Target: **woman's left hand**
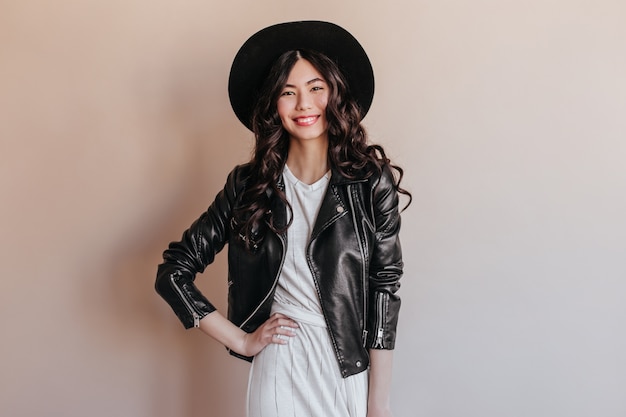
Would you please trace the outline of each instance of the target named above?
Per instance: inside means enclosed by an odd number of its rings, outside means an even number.
[[[264,349],[267,345],[271,343],[284,345],[288,343],[288,339],[295,336],[295,331],[299,326],[294,320],[280,313],[275,313],[252,333],[246,333],[243,338],[242,343],[241,353],[247,356],[254,356]]]

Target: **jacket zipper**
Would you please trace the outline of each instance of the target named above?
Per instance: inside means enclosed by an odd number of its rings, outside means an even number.
[[[279,279],[280,274],[282,270],[284,264],[286,249],[286,244],[283,235],[278,235],[280,241],[281,241],[283,252],[281,258],[281,262],[273,283],[269,291],[263,299],[250,315],[245,319],[239,327],[243,328],[247,323],[258,311],[261,307],[267,300],[274,291]]]
[[[177,285],[175,281],[175,275],[181,275],[178,271],[177,272],[170,274],[170,280],[173,288],[178,294],[189,311],[193,318],[194,328],[198,328],[200,320],[200,315],[198,314],[184,295],[181,289]]]
[[[322,300],[321,292],[319,288],[319,284],[318,279],[313,271],[311,257],[309,254],[310,247],[312,240],[308,244],[306,250],[306,258],[308,266],[314,281],[315,287],[324,319],[325,322],[335,351],[335,355],[340,363],[341,372],[345,377],[345,369],[343,369],[343,357],[339,353],[335,336],[333,333],[332,328],[329,322],[327,313],[324,310],[324,306]]]
[[[322,302],[321,292],[319,286],[319,282],[317,277],[312,267],[312,262],[310,254],[310,248],[313,241],[318,236],[328,227],[330,223],[327,223],[323,229],[319,231],[315,237],[312,236],[307,245],[306,250],[306,258],[308,266],[312,276],[322,312],[335,352],[335,355],[340,363],[341,372],[344,377],[346,372],[343,368],[343,357],[339,353],[335,336],[332,331],[332,327],[329,322],[328,318],[328,314],[324,310],[324,306]],[[335,218],[341,217],[340,215]]]
[[[348,185],[347,188],[350,206],[353,222],[355,229],[356,236],[359,243],[359,248],[363,265],[362,272],[363,298],[363,316],[362,321],[363,325],[362,336],[362,346],[365,347],[367,343],[367,336],[368,332],[366,328],[367,316],[367,301],[366,281],[367,279],[365,271],[367,269],[365,268],[366,262],[356,217],[356,212],[352,194],[352,189],[351,185]]]
[[[384,326],[385,306],[385,294],[380,293],[376,293],[377,312],[376,325],[376,336],[375,343],[373,347],[383,349],[384,347],[383,339],[384,333]]]

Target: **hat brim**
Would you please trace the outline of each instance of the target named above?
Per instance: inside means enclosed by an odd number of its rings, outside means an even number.
[[[276,24],[263,29],[251,36],[241,47],[235,57],[230,72],[228,88],[231,105],[237,117],[248,129],[252,130],[252,114],[258,92],[275,61],[286,51],[304,49],[321,52],[336,63],[346,79],[351,93],[361,110],[362,118],[368,111],[372,102],[374,91],[374,78],[373,71],[369,58],[360,43],[348,32],[336,24],[320,21],[299,21]]]

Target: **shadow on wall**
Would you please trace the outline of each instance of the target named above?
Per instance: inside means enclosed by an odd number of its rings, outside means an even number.
[[[208,144],[201,139],[194,141],[197,147],[189,152],[191,159],[186,178],[181,179],[185,186],[187,196],[178,196],[173,204],[160,213],[160,218],[140,228],[130,235],[135,238],[121,244],[111,260],[110,300],[115,303],[115,321],[121,325],[121,334],[140,331],[152,341],[143,345],[154,346],[152,374],[148,379],[153,383],[153,409],[151,415],[157,417],[170,417],[172,401],[179,404],[175,411],[179,416],[190,417],[213,415],[241,415],[245,390],[245,367],[238,366],[244,373],[233,372],[233,368],[240,360],[230,357],[223,347],[197,330],[185,330],[169,307],[154,290],[154,281],[157,264],[162,262],[161,254],[171,240],[179,239],[183,231],[213,199],[214,193],[200,191],[210,189],[208,177],[199,167],[203,166],[203,161],[210,153]],[[218,256],[214,264],[208,267],[206,273],[198,276],[197,282],[202,291],[211,299],[222,312],[226,311],[227,271],[225,256]],[[226,170],[216,168],[214,177],[219,183],[225,176]],[[188,207],[203,207],[191,214]],[[175,219],[184,219],[182,228]],[[223,401],[231,397],[240,401]],[[194,202],[201,199],[205,204]]]
[[[172,233],[159,230],[158,225],[153,233],[136,233],[141,239],[120,246],[120,251],[113,256],[109,294],[109,299],[115,303],[114,320],[120,326],[119,333],[122,340],[132,339],[129,333],[142,332],[144,340],[151,339],[142,346],[153,346],[155,350],[148,355],[152,358],[151,376],[144,379],[152,382],[152,417],[169,417],[175,414],[185,417],[196,417],[210,415],[240,415],[245,391],[245,373],[233,372],[233,368],[239,360],[230,357],[223,347],[197,330],[185,330],[168,306],[153,289],[156,266],[161,261],[160,255]],[[198,285],[215,303],[221,311],[226,311],[219,301],[226,298],[226,267],[223,256],[219,256],[215,263],[209,267],[206,276],[198,276]],[[179,214],[164,215],[164,221],[155,224],[162,224]],[[230,405],[223,399],[232,398],[241,401],[229,401]]]
[[[145,415],[155,417],[239,416],[244,414],[244,410],[248,364],[230,356],[222,346],[197,330],[185,331],[173,312],[154,290],[154,281],[158,264],[162,261],[161,255],[169,242],[180,238],[184,229],[190,225],[211,202],[234,164],[232,152],[218,143],[216,137],[234,137],[240,134],[219,120],[221,115],[215,114],[215,120],[207,120],[205,124],[211,132],[185,133],[182,137],[186,144],[184,152],[184,169],[178,173],[180,186],[158,199],[164,203],[151,209],[142,219],[116,238],[107,252],[97,257],[103,265],[88,265],[84,276],[89,276],[79,298],[84,305],[78,307],[78,311],[84,311],[88,327],[98,326],[98,331],[111,349],[106,359],[123,368],[116,371],[122,374],[143,373],[132,377],[144,385],[133,396],[142,395],[145,401],[139,401],[146,410]],[[197,281],[200,288],[221,311],[225,311],[227,285],[226,256],[223,252]],[[141,203],[142,195],[137,195],[137,202]],[[153,184],[158,190],[159,184]]]

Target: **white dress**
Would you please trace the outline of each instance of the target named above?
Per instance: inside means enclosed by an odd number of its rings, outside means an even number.
[[[286,196],[293,209],[293,221],[287,232],[287,253],[277,287],[271,313],[280,312],[294,319],[299,325],[295,337],[291,337],[286,345],[270,344],[254,358],[250,372],[247,403],[247,417],[365,417],[367,412],[368,374],[364,372],[342,379],[339,367],[322,312],[314,281],[305,259],[305,249],[330,178],[330,172],[312,185],[300,182],[285,165],[284,175]]]

